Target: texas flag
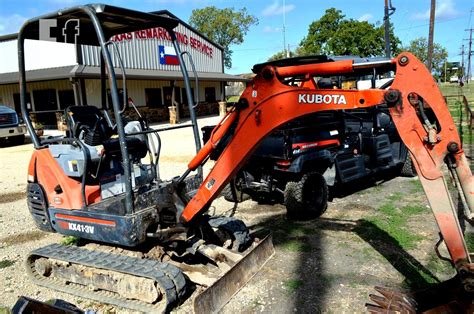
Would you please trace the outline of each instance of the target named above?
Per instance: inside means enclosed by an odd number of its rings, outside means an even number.
[[[168,46],[164,46],[160,45],[158,46],[159,50],[159,54],[160,64],[173,65],[178,65],[179,61],[176,53],[174,47]]]

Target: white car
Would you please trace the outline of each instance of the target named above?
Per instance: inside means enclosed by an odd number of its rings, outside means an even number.
[[[449,82],[452,83],[458,83],[459,81],[459,80],[458,76],[451,76]]]

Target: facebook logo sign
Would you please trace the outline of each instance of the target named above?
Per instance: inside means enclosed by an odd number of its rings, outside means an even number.
[[[77,43],[77,39],[80,34],[79,25],[80,27],[80,19],[70,19],[65,21],[63,25],[58,25],[58,19],[39,19],[39,40],[61,42],[75,44]]]

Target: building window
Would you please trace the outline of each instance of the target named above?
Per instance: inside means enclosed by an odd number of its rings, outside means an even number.
[[[172,104],[172,94],[173,90],[171,86],[165,86],[167,87],[163,87],[164,103],[167,106],[171,106]],[[174,87],[174,91],[175,103],[176,101],[179,105],[181,102],[180,87]]]
[[[13,95],[15,111],[20,115],[21,115],[21,107],[20,94],[18,93],[14,93]],[[27,93],[26,96],[27,109],[31,110],[31,100],[30,93]]]
[[[183,104],[188,104],[187,93],[186,95],[186,90],[187,89],[183,88],[181,89],[182,93]],[[194,102],[196,102],[195,96],[194,93],[194,88],[191,88],[191,94]]]
[[[205,101],[208,102],[216,102],[216,94],[215,87],[206,87],[205,90]]]
[[[145,94],[146,106],[151,108],[155,108],[162,107],[163,105],[161,89],[157,88],[145,88]]]
[[[75,105],[75,101],[74,94],[73,90],[60,90],[59,92],[58,90],[58,95],[59,99],[60,109],[64,109],[70,106],[74,106]]]
[[[33,95],[35,107],[35,111],[39,112],[40,111],[57,111],[58,109],[57,103],[56,90],[54,89],[47,89],[45,90],[37,90],[33,91]]]

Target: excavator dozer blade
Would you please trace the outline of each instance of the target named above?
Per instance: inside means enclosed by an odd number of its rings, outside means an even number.
[[[254,247],[239,261],[221,277],[205,290],[197,296],[194,301],[194,311],[196,314],[205,313],[214,313],[218,311],[256,274],[275,253],[270,234]]]

